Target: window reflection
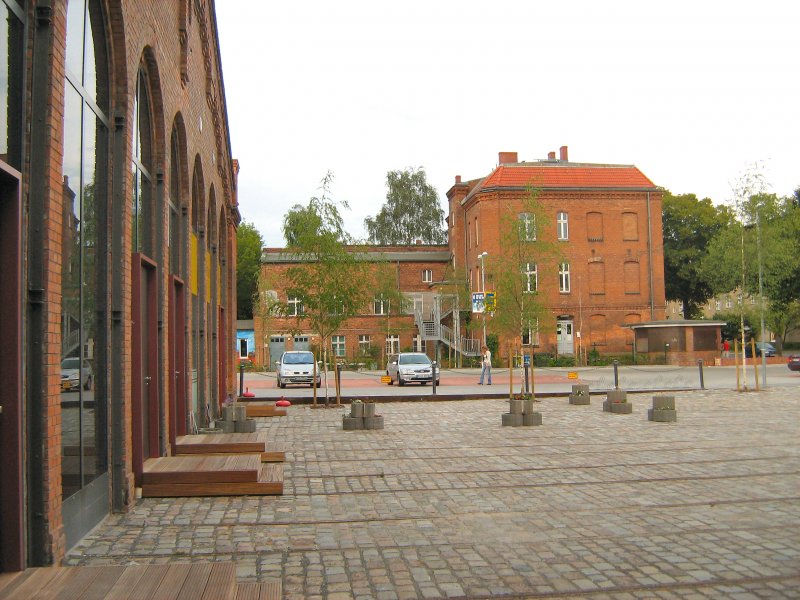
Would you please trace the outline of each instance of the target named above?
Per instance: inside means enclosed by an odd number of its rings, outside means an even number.
[[[18,170],[21,170],[22,109],[22,60],[24,43],[23,38],[23,23],[6,4],[0,3],[0,159]]]
[[[95,61],[99,66],[103,61],[94,52],[95,45],[91,37],[96,27],[86,27],[90,13],[92,22],[97,20],[85,1],[70,0],[68,11],[67,52],[68,75],[65,90],[64,125],[62,273],[62,358],[61,362],[62,450],[62,492],[67,499],[107,470],[107,409],[103,374],[106,363],[102,350],[104,304],[102,300],[104,287],[97,252],[105,198],[105,177],[97,167],[105,156],[106,135],[105,116],[96,112]],[[90,83],[91,91],[85,87],[84,83]]]

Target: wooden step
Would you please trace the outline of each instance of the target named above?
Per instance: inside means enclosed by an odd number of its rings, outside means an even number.
[[[255,433],[232,433],[228,434],[212,434],[188,435],[177,438],[174,450],[175,454],[233,453],[254,453],[266,451],[266,443],[261,434]]]
[[[155,458],[145,461],[142,477],[143,486],[158,484],[228,483],[241,482],[257,482],[261,458],[260,454],[197,455],[191,455]]]
[[[266,463],[281,462],[285,462],[285,451],[274,449],[268,449],[260,454],[261,458],[261,462]],[[227,456],[232,453],[204,453],[203,456]]]
[[[216,496],[257,495],[283,495],[283,465],[279,463],[262,463],[260,467],[257,481],[216,483],[204,481],[200,481],[189,483],[160,483],[142,485],[142,497],[193,497]]]
[[[287,416],[287,410],[283,408],[278,408],[271,404],[259,404],[247,403],[247,417],[251,418],[256,417],[268,417]]]
[[[281,600],[282,596],[282,586],[280,581],[272,581],[274,582],[254,583],[241,583],[237,584],[236,591],[235,600]]]

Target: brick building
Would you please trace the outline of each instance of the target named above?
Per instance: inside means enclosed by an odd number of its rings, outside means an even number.
[[[569,161],[567,146],[561,146],[558,159],[553,151],[546,160],[519,162],[515,152],[500,152],[498,166],[485,177],[464,182],[458,176],[447,194],[449,205],[449,243],[455,268],[466,273],[470,290],[481,290],[481,261],[487,292],[493,289],[494,257],[498,256],[501,219],[505,211],[519,211],[520,223],[527,216],[521,212],[524,200],[535,188],[547,228],[538,232],[539,239],[555,243],[560,258],[556,264],[538,265],[535,257],[519,269],[528,276],[552,316],[551,322],[539,323],[540,334],[531,338],[541,351],[569,355],[595,347],[602,353],[618,353],[632,350],[632,333],[623,325],[665,318],[661,191],[633,165],[584,164]]]
[[[388,267],[404,297],[400,306],[376,293],[360,316],[348,320],[331,341],[331,349],[334,355],[365,366],[385,365],[385,354],[412,349],[422,351],[426,350],[423,319],[432,322],[430,316],[436,310],[441,311],[441,295],[436,285],[444,280],[450,263],[450,253],[447,246],[414,245],[410,246],[358,246],[350,249],[377,268],[378,263]],[[316,337],[295,315],[304,313],[302,305],[298,300],[287,296],[285,290],[285,272],[302,259],[279,248],[265,248],[262,254],[262,276],[270,289],[265,291],[283,303],[289,303],[289,315],[278,316],[266,314],[255,314],[254,323],[258,363],[272,365],[284,350],[308,349],[318,344]]]
[[[53,563],[109,512],[126,510],[134,501],[144,459],[170,454],[175,440],[235,389],[234,373],[236,228],[239,222],[236,195],[237,165],[231,155],[213,0],[0,0],[0,69],[0,273],[0,335],[5,353],[0,364],[0,440],[0,572]]]

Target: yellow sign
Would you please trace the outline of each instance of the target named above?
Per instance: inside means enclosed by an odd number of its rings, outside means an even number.
[[[571,372],[568,372],[568,379],[578,379],[578,373],[573,371],[569,371]]]
[[[390,383],[392,380],[393,379],[389,376],[382,376],[381,378],[381,382],[384,383]]]

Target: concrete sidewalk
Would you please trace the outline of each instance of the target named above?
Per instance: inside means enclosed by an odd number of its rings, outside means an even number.
[[[384,431],[342,431],[341,410],[292,406],[287,417],[259,419],[259,429],[287,450],[284,497],[141,499],[129,514],[112,516],[68,554],[67,564],[114,564],[234,560],[239,580],[282,579],[284,598],[378,599],[526,597],[657,598],[799,598],[800,569],[800,398],[797,387],[738,394],[727,391],[677,392],[678,423],[650,423],[645,416],[652,395],[628,395],[635,408],[632,415],[604,414],[596,396],[590,406],[572,406],[563,398],[547,398],[536,405],[545,418],[542,427],[500,427],[507,403],[500,400],[380,404],[386,423]]]

